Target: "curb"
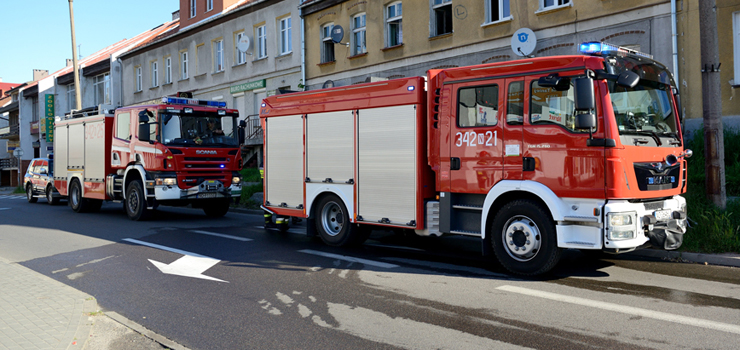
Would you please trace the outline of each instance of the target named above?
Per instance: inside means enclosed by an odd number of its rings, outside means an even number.
[[[155,333],[115,312],[104,312],[104,315],[130,329],[170,349],[177,350],[189,350],[188,348],[164,337]]]
[[[708,265],[706,264],[733,267],[740,267],[740,254],[731,253],[715,254],[709,254],[674,251],[667,251],[647,249],[644,249],[628,253],[625,255],[633,255],[674,260],[680,262],[688,262]]]

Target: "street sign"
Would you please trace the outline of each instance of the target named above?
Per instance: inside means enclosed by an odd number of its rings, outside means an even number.
[[[22,157],[24,153],[22,148],[17,148],[13,150],[13,155],[18,158]]]

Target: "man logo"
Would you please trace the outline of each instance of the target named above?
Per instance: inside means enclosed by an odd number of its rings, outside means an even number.
[[[201,154],[210,155],[214,155],[218,153],[214,150],[196,150],[196,154],[203,155]]]

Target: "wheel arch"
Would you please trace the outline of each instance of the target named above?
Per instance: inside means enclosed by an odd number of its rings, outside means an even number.
[[[126,190],[131,182],[138,180],[142,182],[142,187],[145,188],[144,180],[146,177],[146,170],[139,164],[134,164],[128,166],[125,171],[123,184],[122,193],[124,200],[126,197]]]
[[[353,185],[322,184],[314,186],[310,184],[306,184],[306,216],[311,219],[315,219],[314,210],[314,204],[326,196],[333,194],[340,198],[343,202],[348,211],[350,222],[355,223],[354,189]]]

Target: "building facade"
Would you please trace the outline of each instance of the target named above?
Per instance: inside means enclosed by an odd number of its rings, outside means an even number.
[[[4,83],[0,80],[0,186],[15,186],[17,181],[17,176],[18,164],[17,159],[13,154],[13,150],[19,146],[18,103],[18,88],[24,84]]]
[[[301,88],[300,16],[298,10],[299,0],[251,0],[227,1],[181,0],[179,13],[180,23],[178,27],[122,55],[123,73],[123,99],[125,105],[146,103],[182,92],[191,92],[194,98],[225,101],[228,107],[239,110],[240,118],[248,123],[246,133],[248,150],[244,161],[259,162],[261,146],[263,141],[258,116],[261,99],[284,90],[297,90]]]

